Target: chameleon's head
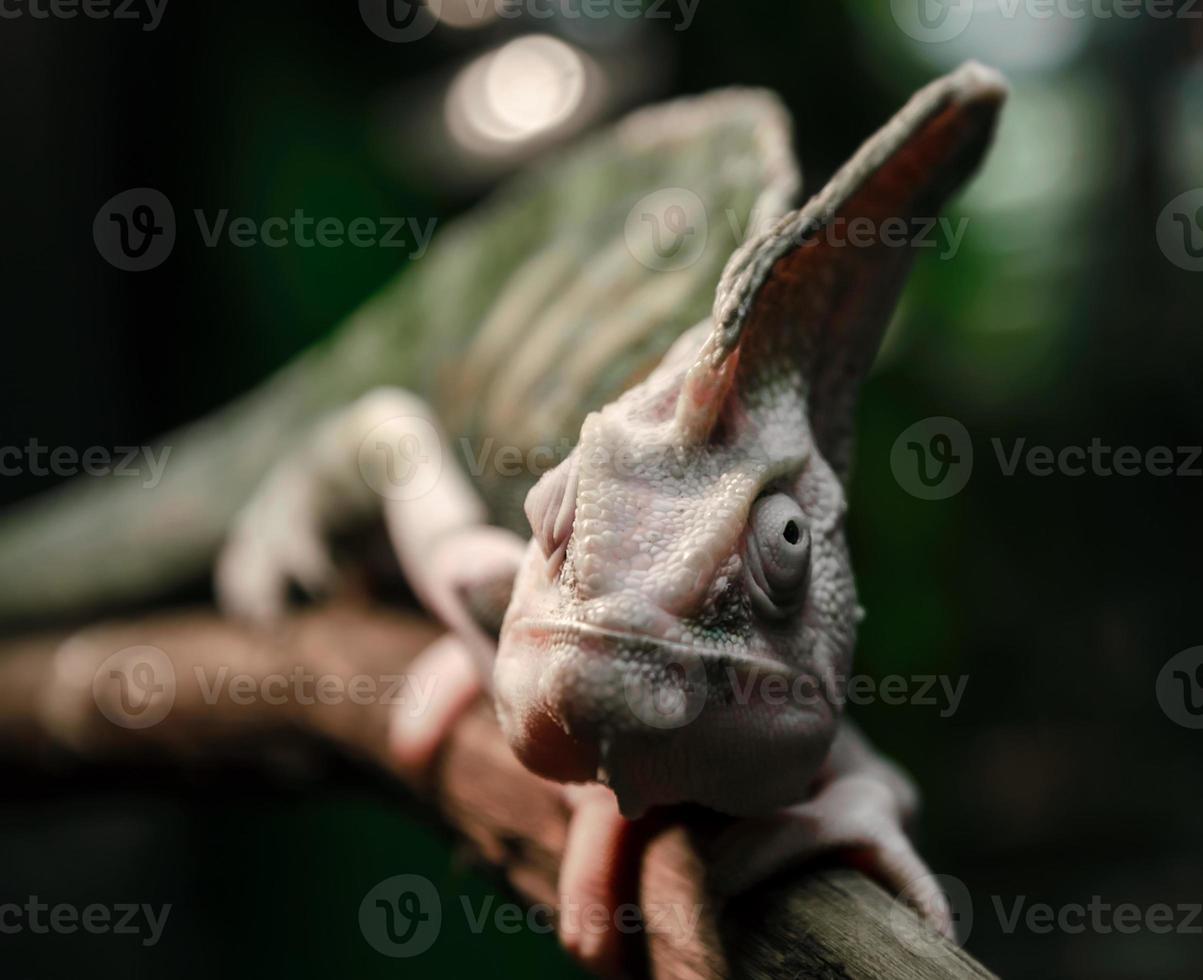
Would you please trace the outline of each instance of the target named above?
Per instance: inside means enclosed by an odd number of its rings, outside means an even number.
[[[723,808],[762,808],[805,790],[830,741],[836,713],[829,696],[851,655],[857,605],[842,530],[845,497],[839,480],[817,448],[808,424],[801,375],[784,359],[775,371],[734,354],[713,368],[703,356],[692,368],[680,349],[648,381],[586,420],[574,455],[540,481],[526,501],[534,535],[507,616],[495,678],[502,725],[523,762],[539,773],[562,780],[604,779],[616,792],[625,812],[638,813],[650,804],[692,800]],[[702,338],[696,330],[681,340],[695,351]]]
[[[995,74],[968,66],[924,90],[807,205],[732,257],[719,288],[713,320],[682,337],[655,372],[623,397],[586,418],[573,456],[543,478],[526,500],[533,536],[502,631],[494,682],[502,726],[516,754],[533,771],[563,781],[603,780],[615,790],[624,813],[635,815],[654,805],[690,801],[739,815],[769,810],[804,797],[827,753],[839,718],[841,681],[848,675],[859,613],[843,531],[844,487],[856,391],[876,349],[912,257],[911,247],[893,247],[881,234],[889,221],[931,217],[976,165],[988,142],[1004,89]],[[873,242],[856,247],[827,233],[836,221],[866,217]]]

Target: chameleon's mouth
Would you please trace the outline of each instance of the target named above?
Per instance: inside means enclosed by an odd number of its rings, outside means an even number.
[[[600,781],[614,788],[624,813],[633,816],[653,805],[690,801],[714,805],[729,798],[733,767],[760,784],[752,809],[762,810],[762,797],[788,792],[797,795],[798,780],[806,780],[810,753],[797,745],[793,736],[822,733],[831,725],[832,709],[821,696],[808,704],[768,704],[762,692],[788,688],[802,677],[797,669],[755,652],[683,642],[571,620],[532,617],[515,620],[504,631],[495,672],[497,712],[512,748],[526,766],[542,776],[565,782]],[[765,775],[785,778],[779,791]],[[826,744],[822,734],[812,742]]]
[[[650,634],[616,629],[576,619],[522,618],[510,627],[520,636],[547,638],[561,637],[578,641],[591,640],[608,647],[610,652],[622,647],[634,649],[641,648],[659,651],[668,662],[684,666],[689,663],[716,663],[738,673],[757,670],[770,671],[783,675],[791,675],[796,672],[787,665],[775,659],[758,655],[753,652],[697,643],[687,643]]]

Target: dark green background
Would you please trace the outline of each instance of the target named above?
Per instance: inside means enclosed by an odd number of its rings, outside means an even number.
[[[1051,25],[1024,43],[987,36],[969,52],[1008,70],[1016,89],[990,170],[954,213],[971,219],[956,262],[922,261],[863,405],[850,526],[866,619],[858,664],[868,674],[968,674],[965,702],[950,719],[927,707],[874,705],[855,711],[869,735],[913,772],[926,793],[921,846],[936,870],[962,878],[974,896],[976,920],[968,948],[1003,976],[1185,978],[1203,973],[1203,935],[1003,933],[991,900],[1087,904],[1093,896],[1142,905],[1203,901],[1201,733],[1176,726],[1158,709],[1153,681],[1169,656],[1202,642],[1200,478],[1003,475],[989,441],[1179,447],[1203,443],[1203,274],[1179,270],[1158,251],[1153,228],[1168,201],[1203,182],[1203,28],[1198,20],[1092,20],[1079,44],[1046,50]],[[193,206],[249,214],[454,216],[488,188],[453,188],[417,171],[386,137],[411,100],[437,97],[449,71],[479,49],[532,25],[511,22],[470,35],[440,28],[420,43],[390,46],[365,29],[352,2],[171,3],[156,33],[112,22],[0,20],[0,215],[0,445],[111,446],[140,443],[227,400],[316,339],[397,269],[390,249],[203,248],[197,234],[182,234],[171,259],[156,271],[131,276],[105,264],[92,246],[91,218],[116,191],[145,184],[164,190],[185,222]],[[470,932],[454,914],[433,950],[413,961],[385,960],[364,943],[356,922],[359,900],[377,880],[408,871],[432,878],[450,905],[491,894],[495,884],[466,865],[443,834],[374,780],[334,762],[325,773],[276,783],[248,773],[10,772],[0,805],[0,900],[173,903],[163,942],[149,951],[119,937],[0,936],[0,974],[16,977],[571,975],[573,969],[546,936]],[[959,48],[915,45],[894,26],[886,5],[701,0],[692,25],[649,20],[660,77],[636,102],[733,83],[769,85],[790,105],[811,190],[920,83],[957,59]],[[890,447],[907,425],[937,414],[959,418],[971,432],[978,461],[967,489],[946,502],[910,497],[891,474]],[[0,479],[0,503],[48,488],[48,479]]]

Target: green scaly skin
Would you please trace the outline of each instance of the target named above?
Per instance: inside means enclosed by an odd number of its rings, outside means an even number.
[[[406,388],[434,406],[450,435],[474,456],[491,447],[570,447],[585,413],[608,402],[651,368],[679,334],[706,315],[724,263],[752,221],[772,220],[785,211],[798,185],[787,119],[773,95],[755,90],[731,90],[644,110],[512,181],[480,208],[440,231],[426,256],[348,318],[329,339],[300,356],[251,393],[200,421],[163,437],[161,445],[172,449],[161,481],[153,490],[83,477],[0,518],[0,624],[10,627],[138,603],[205,576],[235,516],[275,462],[302,443],[320,419],[378,385]],[[706,248],[688,267],[670,272],[640,263],[629,247],[624,230],[632,209],[646,194],[681,187],[698,196],[710,218]],[[521,499],[539,473],[508,474],[488,466],[474,478],[497,524],[521,527]],[[525,355],[525,376],[516,398],[504,385],[511,365]],[[570,373],[591,347],[600,361],[584,379]]]

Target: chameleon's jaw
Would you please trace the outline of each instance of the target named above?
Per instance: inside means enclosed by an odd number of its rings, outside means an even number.
[[[618,632],[575,621],[530,618],[506,623],[494,679],[499,718],[511,746],[525,766],[542,776],[564,782],[599,781],[613,788],[625,816],[636,817],[652,806],[694,801],[733,814],[769,812],[803,796],[823,759],[834,730],[834,710],[821,697],[808,704],[766,705],[757,695],[756,677],[796,678],[798,673],[775,661]]]

